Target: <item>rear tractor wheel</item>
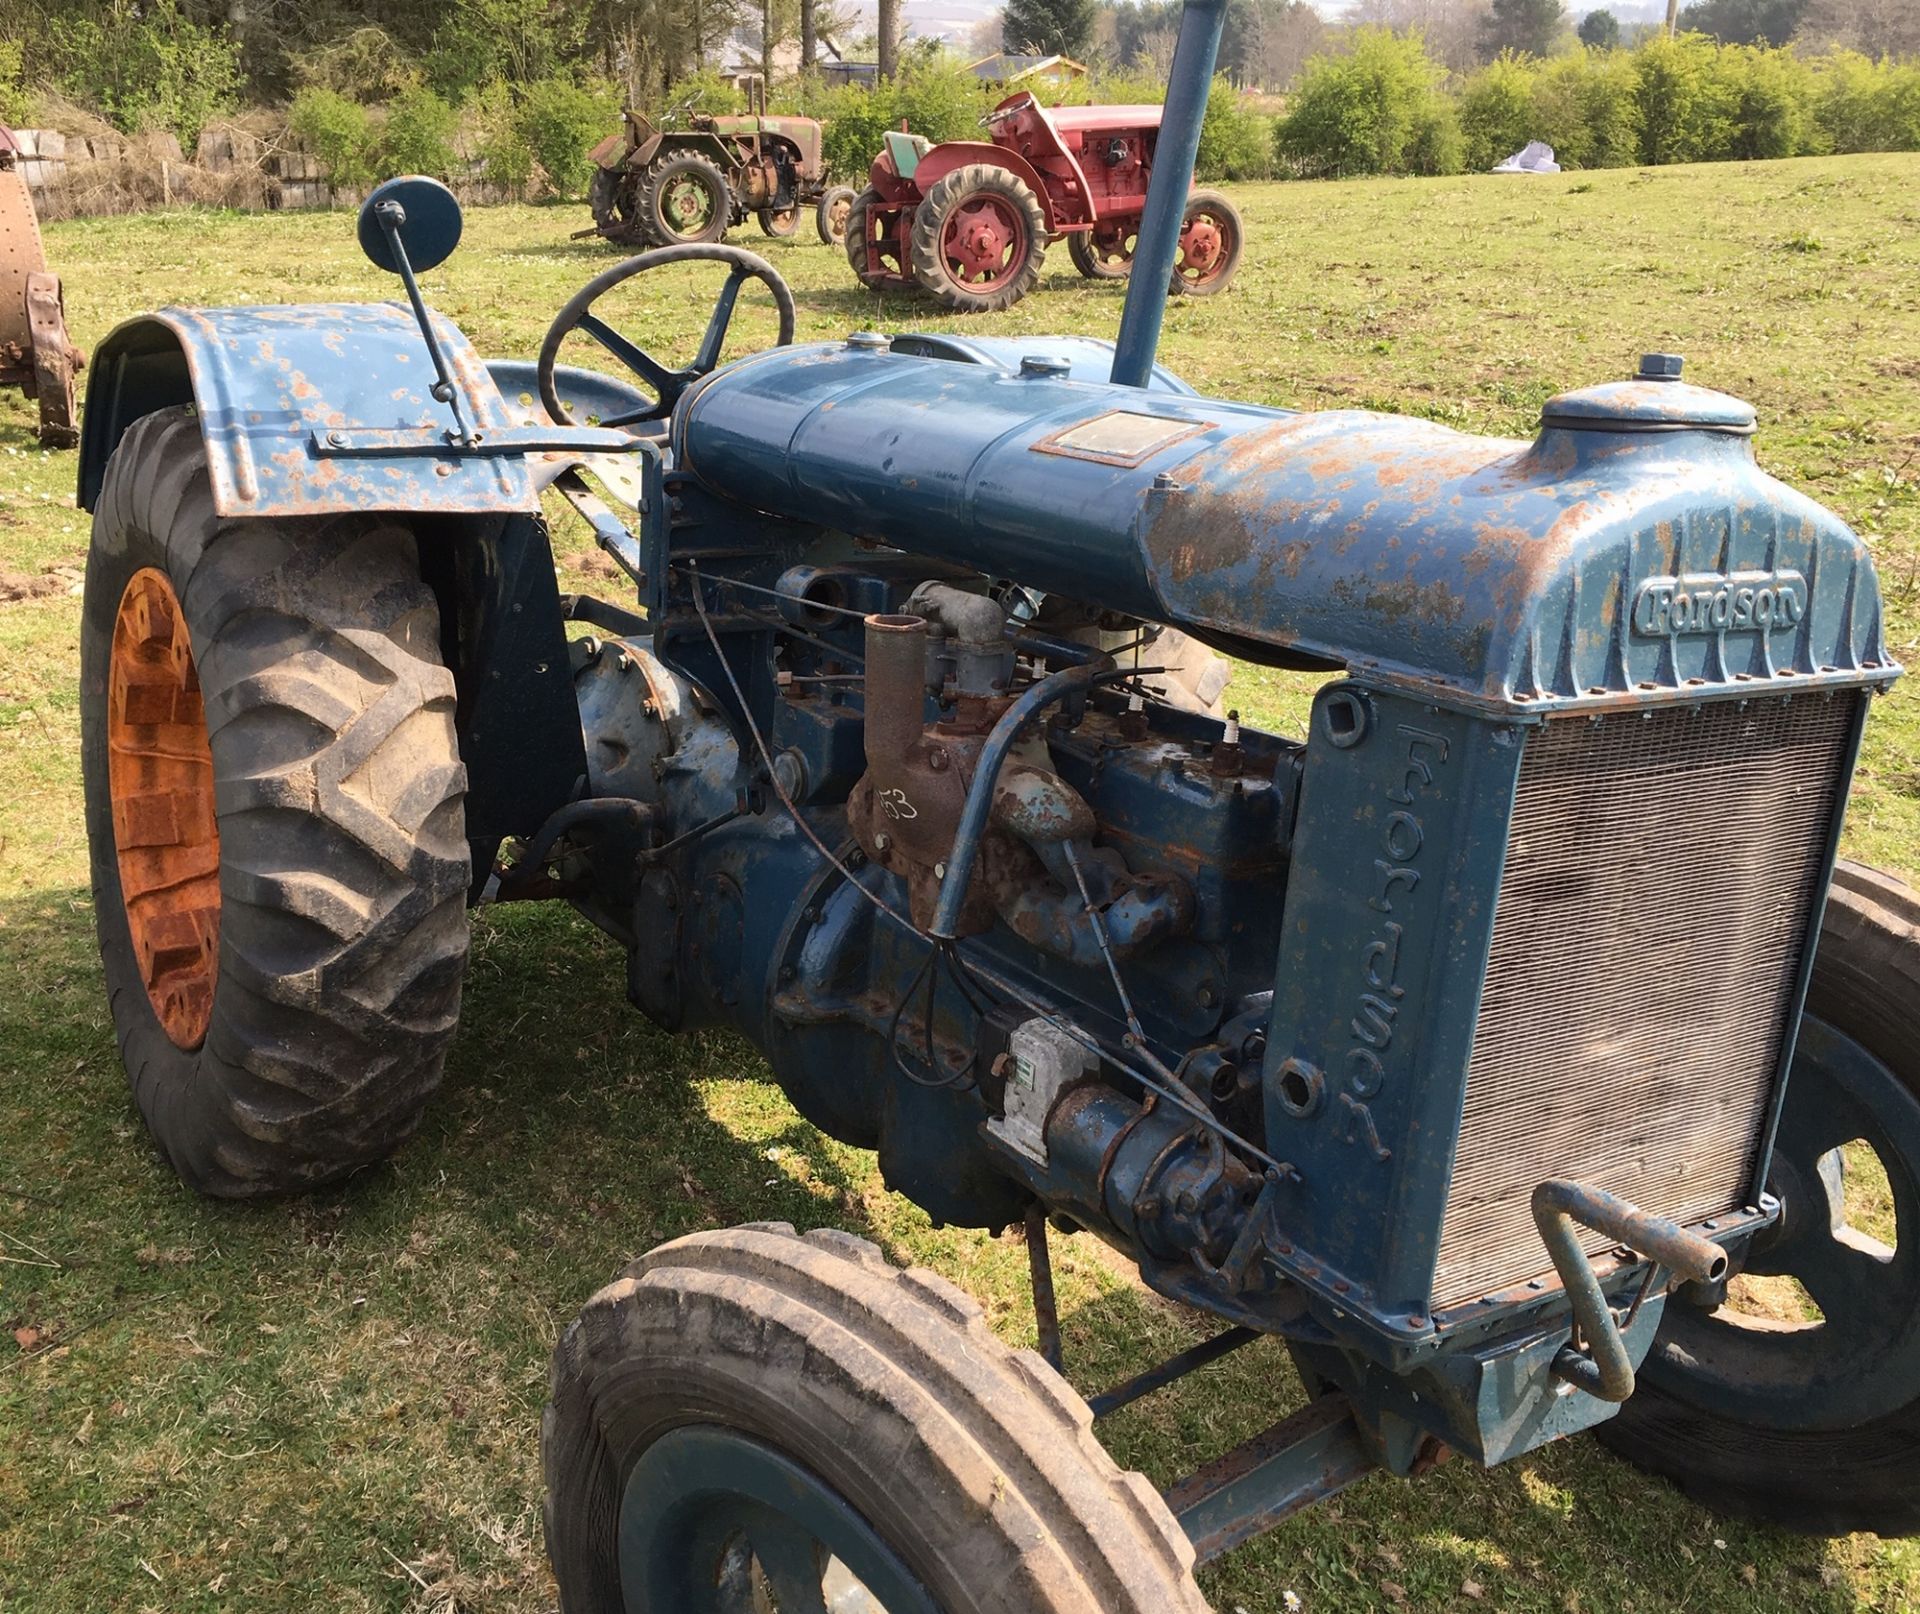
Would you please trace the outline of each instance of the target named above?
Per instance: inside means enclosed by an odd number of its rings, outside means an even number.
[[[639,213],[641,228],[649,245],[657,247],[718,242],[725,236],[732,218],[732,199],[725,176],[715,164],[694,152],[683,152],[658,159],[642,174],[639,187]]]
[[[639,209],[639,176],[624,170],[615,172],[596,167],[590,186],[589,201],[596,228],[606,238],[621,245],[643,246],[647,245],[647,236]]]
[[[177,408],[143,418],[128,431],[106,470],[87,567],[81,653],[82,758],[96,925],[117,1039],[138,1107],[170,1164],[198,1191],[232,1198],[292,1190],[338,1178],[385,1156],[413,1132],[438,1081],[461,1001],[469,862],[451,677],[442,663],[436,600],[420,578],[414,534],[395,516],[353,515],[302,521],[224,520],[216,516],[197,417]]]
[[[984,163],[963,166],[933,185],[914,215],[911,250],[914,279],[947,307],[959,312],[994,312],[1013,306],[1039,282],[1048,233],[1045,214],[1035,193],[1009,170]]]
[[[542,1443],[548,1490],[545,1537],[567,1614],[1010,1614],[1206,1614],[1192,1575],[1193,1549],[1148,1481],[1118,1469],[1093,1437],[1088,1407],[1036,1354],[1003,1346],[971,1299],[929,1272],[893,1269],[874,1246],[844,1233],[762,1225],[692,1235],[657,1248],[593,1298],[556,1348]]]
[[[1759,1242],[1725,1303],[1708,1308],[1671,1299],[1634,1396],[1596,1433],[1627,1460],[1671,1479],[1707,1506],[1810,1533],[1920,1534],[1920,1121],[1920,894],[1877,871],[1844,863],[1836,870],[1767,1184],[1782,1204],[1781,1221]]]

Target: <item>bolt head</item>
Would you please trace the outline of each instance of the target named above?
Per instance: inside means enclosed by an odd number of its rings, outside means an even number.
[[[1638,379],[1646,380],[1677,381],[1681,379],[1684,357],[1677,354],[1650,353],[1642,355],[1639,362]]]

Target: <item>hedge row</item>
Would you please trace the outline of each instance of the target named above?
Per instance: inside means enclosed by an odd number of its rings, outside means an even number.
[[[1452,86],[1416,37],[1361,28],[1341,54],[1317,57],[1307,65],[1277,132],[1277,154],[1289,172],[1306,177],[1390,173],[1442,174],[1484,170],[1536,138],[1552,145],[1562,166],[1581,168],[1786,157],[1842,152],[1920,150],[1920,62],[1874,61],[1851,51],[1807,58],[1790,49],[1721,45],[1701,35],[1657,36],[1631,51],[1582,49],[1543,60],[1505,55]]]

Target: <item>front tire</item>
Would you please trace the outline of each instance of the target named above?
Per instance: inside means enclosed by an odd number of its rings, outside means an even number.
[[[870,187],[854,197],[849,206],[843,245],[851,268],[867,291],[878,293],[913,289],[915,282],[907,254],[900,241],[901,209],[887,202],[878,190]]]
[[[1920,893],[1860,864],[1837,867],[1768,1181],[1784,1205],[1779,1229],[1756,1245],[1747,1266],[1761,1281],[1792,1277],[1820,1311],[1814,1322],[1793,1290],[1774,1295],[1771,1317],[1727,1305],[1710,1310],[1671,1300],[1634,1396],[1596,1432],[1603,1442],[1635,1465],[1669,1478],[1707,1507],[1809,1533],[1908,1536],[1920,1531],[1920,1139]],[[1870,1167],[1863,1144],[1887,1179],[1878,1218],[1893,1222],[1891,1243],[1849,1224],[1846,1173]]]
[[[1202,189],[1191,192],[1185,209],[1179,247],[1169,289],[1171,295],[1210,296],[1226,290],[1236,274],[1244,251],[1244,223],[1235,205],[1219,191]]]
[[[893,1269],[874,1246],[844,1233],[762,1225],[692,1235],[657,1248],[593,1298],[557,1346],[541,1444],[547,1480],[546,1539],[566,1614],[709,1614],[763,1607],[766,1591],[785,1609],[875,1605],[845,1590],[849,1574],[892,1614],[1206,1614],[1191,1572],[1195,1552],[1145,1478],[1119,1470],[1094,1438],[1088,1407],[1033,1351],[1011,1351],[989,1331],[977,1303],[930,1272]]]
[[[1137,246],[1138,220],[1130,220],[1123,224],[1097,224],[1089,230],[1072,234],[1068,238],[1069,256],[1076,270],[1085,278],[1097,280],[1123,280],[1129,277]]]
[[[96,925],[117,1039],[137,1105],[162,1151],[186,1183],[206,1194],[237,1198],[299,1189],[342,1177],[387,1155],[414,1131],[440,1077],[457,1016],[468,941],[464,909],[469,867],[451,677],[442,663],[436,600],[420,579],[415,539],[402,517],[357,514],[305,521],[224,519],[216,515],[197,417],[175,408],[138,420],[110,460],[94,520],[82,629],[82,755]]]
[[[816,233],[823,245],[834,246],[843,245],[847,237],[850,216],[856,193],[850,186],[832,187],[821,196],[815,214]]]

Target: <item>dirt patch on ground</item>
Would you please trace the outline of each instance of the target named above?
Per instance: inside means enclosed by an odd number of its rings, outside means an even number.
[[[0,605],[61,594],[78,594],[83,586],[85,557],[81,555],[60,560],[39,573],[0,571]]]

